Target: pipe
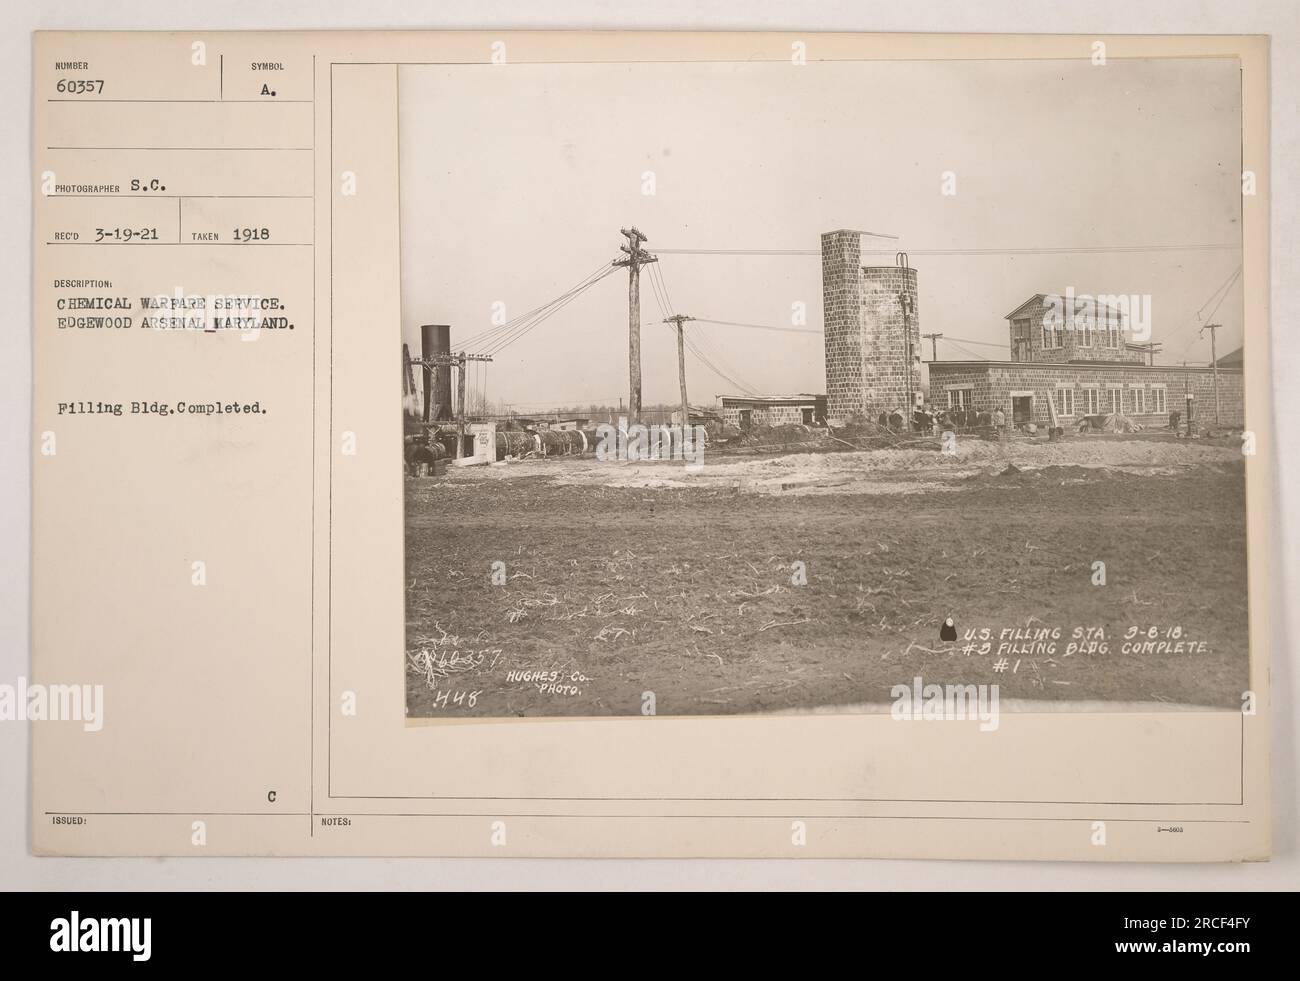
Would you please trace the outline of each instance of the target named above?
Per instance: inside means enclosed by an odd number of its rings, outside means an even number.
[[[409,436],[405,438],[404,457],[409,472],[415,476],[422,476],[428,473],[438,461],[445,459],[449,456],[447,449],[438,441],[420,436]]]
[[[531,434],[521,431],[498,431],[496,435],[496,460],[504,460],[508,455],[518,458],[534,449],[534,444]]]

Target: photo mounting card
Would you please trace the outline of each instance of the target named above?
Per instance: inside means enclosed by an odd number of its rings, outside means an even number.
[[[34,37],[34,646],[31,676],[0,686],[0,709],[34,721],[33,850],[56,855],[427,855],[902,857],[1173,861],[1261,861],[1269,856],[1269,448],[1267,43],[1265,38],[634,33],[45,33]]]

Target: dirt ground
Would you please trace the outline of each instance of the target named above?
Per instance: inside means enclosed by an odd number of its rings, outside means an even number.
[[[714,454],[697,473],[679,463],[609,464],[587,459],[557,459],[458,469],[439,479],[407,478],[407,711],[410,718],[486,716],[578,716],[640,714],[650,695],[657,715],[881,709],[895,684],[998,684],[1002,699],[1237,707],[1247,683],[1243,467],[1236,447],[1144,439],[1075,439],[1057,443],[964,441],[954,457],[927,448],[738,458]],[[942,641],[939,628],[951,616],[958,639]],[[1097,562],[1104,562],[1105,585],[1095,585]]]

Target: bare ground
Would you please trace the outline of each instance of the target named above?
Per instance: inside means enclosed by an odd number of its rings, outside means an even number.
[[[691,475],[680,464],[618,465],[563,459],[452,471],[446,479],[406,481],[408,717],[639,715],[649,691],[659,715],[819,710],[886,703],[896,683],[998,683],[1002,699],[1237,706],[1246,681],[1244,474],[1235,448],[1137,439],[1005,444],[964,441],[957,458],[922,449],[736,459],[715,456]],[[955,643],[940,640],[940,625],[950,615],[959,634]],[[1093,586],[1095,561],[1105,562],[1106,584]],[[1148,643],[1145,653],[1123,653],[1125,640]]]

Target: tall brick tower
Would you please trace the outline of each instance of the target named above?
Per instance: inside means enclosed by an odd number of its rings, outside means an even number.
[[[873,420],[880,414],[907,406],[921,390],[919,325],[916,270],[901,264],[865,267],[861,265],[861,231],[837,230],[821,235],[823,282],[825,359],[829,418],[844,420],[860,415]]]

